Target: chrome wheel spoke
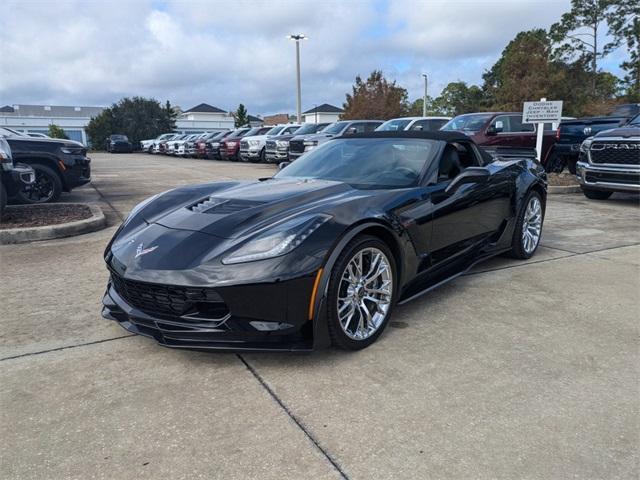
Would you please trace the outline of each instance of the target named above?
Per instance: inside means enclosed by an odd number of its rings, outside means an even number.
[[[529,200],[525,211],[522,228],[522,245],[525,252],[529,254],[533,252],[537,246],[540,238],[542,222],[542,209],[541,204],[538,198],[534,197]]]
[[[336,308],[339,322],[345,334],[354,340],[363,340],[374,334],[383,323],[389,310],[393,292],[393,280],[389,260],[381,250],[371,247],[357,252],[348,263],[341,277]]]

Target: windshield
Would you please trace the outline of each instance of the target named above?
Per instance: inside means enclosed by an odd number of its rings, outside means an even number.
[[[449,130],[466,131],[476,132],[482,130],[487,121],[491,119],[493,115],[491,114],[464,114],[466,115],[461,115],[454,118],[448,122],[440,129],[445,131]]]
[[[298,135],[310,134],[315,133],[326,126],[328,124],[303,124],[299,129],[295,131],[295,134]]]
[[[238,129],[230,134],[228,138],[235,138],[243,136],[248,130],[246,129]]]
[[[629,125],[638,126],[640,126],[640,114],[638,115],[637,115],[633,118],[630,120]]]
[[[7,127],[0,127],[0,135],[11,137],[9,136],[16,136],[23,137],[27,135]]]
[[[260,135],[262,134],[261,129],[262,131],[262,127],[256,127],[252,128],[247,132],[245,136],[251,136]]]
[[[277,126],[272,128],[267,132],[266,131],[266,135],[276,135],[285,127],[281,126]]]
[[[124,135],[112,135],[111,138],[113,140],[117,140],[126,141],[129,139]]]
[[[381,125],[376,128],[376,131],[397,131],[404,130],[411,121],[411,119],[393,119],[385,122]]]
[[[330,125],[324,129],[322,131],[323,134],[334,134],[334,135],[339,133],[351,122],[344,121],[340,121],[342,122],[337,122]]]
[[[436,148],[437,141],[422,139],[390,138],[367,138],[349,139],[345,138],[330,141],[304,155],[277,174],[275,178],[290,178],[319,179],[345,182],[357,188],[397,188],[408,187],[416,184],[427,162],[431,159]]]

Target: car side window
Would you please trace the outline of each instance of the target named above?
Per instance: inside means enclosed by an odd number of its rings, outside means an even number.
[[[532,132],[536,131],[533,124],[526,124],[522,123],[522,116],[518,115],[509,116],[509,131],[513,133]]]
[[[505,115],[501,115],[496,117],[491,124],[490,127],[493,127],[497,133],[504,133],[509,132],[509,117]]]
[[[352,124],[351,124],[348,130],[348,133],[363,133],[366,131],[365,128],[366,124],[364,123],[354,123]]]
[[[430,128],[429,120],[416,120],[410,128],[411,131],[428,131],[432,128]]]
[[[364,132],[371,132],[375,130],[380,124],[376,123],[365,123],[364,126]]]

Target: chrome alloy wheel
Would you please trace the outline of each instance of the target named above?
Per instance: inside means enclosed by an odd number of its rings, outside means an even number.
[[[338,319],[343,332],[350,338],[356,340],[364,340],[374,334],[384,322],[391,305],[393,290],[393,274],[389,260],[380,249],[369,247],[356,252],[347,265],[341,277],[338,292],[337,305]]]
[[[542,224],[542,208],[540,200],[537,196],[532,196],[529,201],[523,218],[522,239],[523,250],[528,254],[531,254],[536,248],[540,239]]]

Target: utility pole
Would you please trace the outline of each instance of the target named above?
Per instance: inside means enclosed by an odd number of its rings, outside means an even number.
[[[303,34],[293,34],[286,37],[292,40],[295,40],[296,44],[296,59],[297,81],[297,122],[301,123],[302,120],[301,115],[301,91],[300,68],[300,40],[305,40],[308,38]]]
[[[424,78],[424,87],[423,108],[423,116],[426,117],[427,115],[427,89],[428,81],[427,74],[421,74]]]

